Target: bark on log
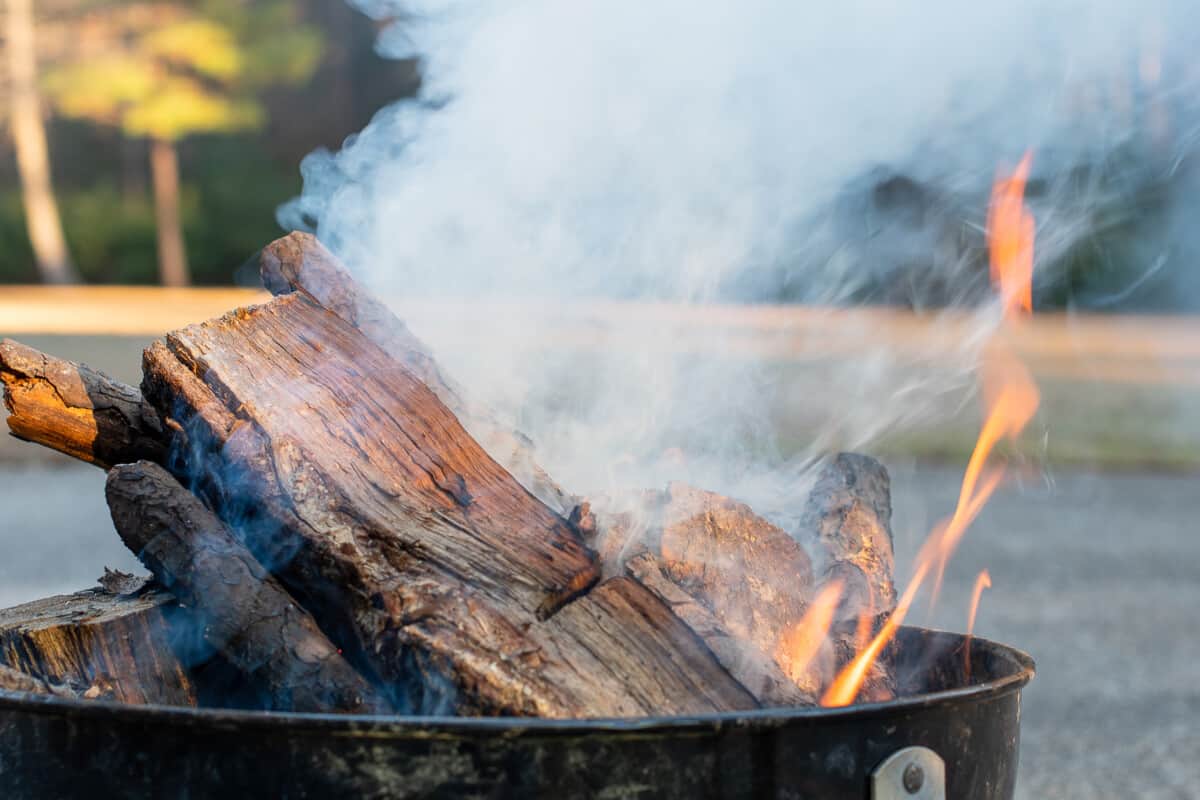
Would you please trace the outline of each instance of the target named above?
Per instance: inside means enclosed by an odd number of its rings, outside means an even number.
[[[134,704],[196,705],[196,690],[188,671],[174,653],[169,618],[174,609],[174,600],[164,592],[149,591],[135,596],[116,596],[98,589],[67,596],[51,597],[0,611],[0,661],[13,669],[54,686],[62,686],[82,697],[108,699]]]
[[[706,647],[656,596],[626,576],[599,583],[598,565],[573,528],[523,488],[474,441],[435,394],[359,330],[303,293],[291,293],[266,304],[176,332],[146,352],[143,391],[156,408],[190,437],[170,465],[179,474],[197,477],[220,515],[237,524],[256,554],[264,558],[263,531],[291,546],[273,564],[290,587],[302,587],[309,607],[337,643],[369,664],[387,682],[412,689],[412,711],[446,704],[461,712],[532,714],[554,717],[698,713],[755,707],[755,699],[723,669]],[[252,507],[260,517],[244,525],[240,516]]]
[[[190,608],[207,641],[258,688],[262,707],[278,710],[313,712],[379,713],[391,711],[391,703],[344,659],[313,620],[237,541],[226,525],[161,467],[148,461],[115,467],[108,475],[106,494],[115,526],[125,543],[180,602]]]
[[[14,436],[42,445],[106,469],[116,464],[144,459],[160,461],[164,454],[164,434],[158,415],[143,399],[139,391],[84,365],[53,357],[9,339],[0,341],[0,379],[3,383],[5,404],[9,410],[8,425]]]
[[[426,345],[385,305],[364,288],[316,238],[306,233],[294,232],[271,243],[261,253],[260,270],[263,283],[275,296],[300,291],[360,330],[364,335],[405,366],[445,404],[486,451],[536,497],[559,514],[566,514],[575,502],[536,461],[532,440],[499,421],[489,409],[471,401],[466,392],[442,371]]]

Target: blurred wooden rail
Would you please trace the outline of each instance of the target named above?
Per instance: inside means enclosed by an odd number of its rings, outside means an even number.
[[[730,358],[753,357],[782,361],[821,361],[835,357],[850,358],[886,347],[895,357],[926,361],[968,352],[978,342],[982,315],[957,312],[923,315],[887,308],[827,309],[792,306],[693,306],[665,303],[493,301],[398,301],[393,304],[417,332],[445,342],[445,336],[466,338],[476,333],[482,319],[489,330],[524,331],[534,322],[547,347],[628,348],[701,353]],[[1010,335],[1015,345],[1039,375],[1082,381],[1200,386],[1200,317],[1070,315],[1051,313],[1034,316]],[[153,336],[268,297],[261,291],[227,288],[83,287],[0,286],[0,336],[42,335]]]

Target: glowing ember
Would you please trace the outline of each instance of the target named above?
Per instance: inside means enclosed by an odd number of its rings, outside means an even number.
[[[846,706],[854,701],[870,668],[900,627],[924,581],[933,573],[939,583],[946,564],[968,528],[1003,478],[1003,467],[988,464],[996,445],[1004,439],[1015,439],[1036,413],[1040,396],[1031,375],[1003,338],[994,338],[984,350],[982,375],[985,421],[965,471],[957,506],[952,516],[934,529],[918,554],[914,574],[891,615],[874,638],[841,671],[820,699],[823,706]],[[992,281],[1000,296],[1006,321],[1032,309],[1032,274],[1035,228],[1034,221],[1024,204],[1024,189],[1032,157],[1027,153],[1013,175],[999,178],[994,187],[988,215],[988,238]]]
[[[974,584],[968,616],[967,632],[964,647],[964,672],[968,682],[971,670],[970,663],[970,645],[979,604],[983,590],[992,586],[990,575],[985,568],[979,573]]]

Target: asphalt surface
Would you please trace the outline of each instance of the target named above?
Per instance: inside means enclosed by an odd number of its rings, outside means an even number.
[[[1200,798],[1200,503],[1200,477],[1139,474],[1039,474],[1000,492],[976,523],[950,567],[942,600],[934,612],[916,611],[912,622],[962,630],[972,584],[979,569],[988,568],[995,586],[983,595],[976,633],[1028,650],[1038,662],[1038,675],[1024,694],[1019,796],[1026,798]],[[0,464],[0,603],[5,605],[91,586],[105,565],[135,571],[136,566],[113,532],[103,501],[103,475],[99,470],[71,464]],[[954,507],[960,474],[954,469],[893,462],[897,550],[903,571],[930,525]]]

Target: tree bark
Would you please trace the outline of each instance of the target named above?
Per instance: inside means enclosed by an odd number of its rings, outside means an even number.
[[[491,410],[471,401],[466,392],[442,371],[427,346],[384,304],[358,283],[344,266],[311,234],[294,232],[264,247],[260,257],[260,273],[265,287],[275,295],[301,292],[361,331],[365,336],[407,367],[453,412],[476,440],[528,490],[558,514],[567,514],[577,501],[561,488],[536,461],[532,440],[497,419]]]
[[[160,275],[162,285],[170,287],[180,287],[190,285],[190,274],[187,261],[181,214],[180,181],[177,147],[173,141],[155,138],[151,142],[150,151],[151,169],[154,192],[157,241]]]
[[[7,52],[10,89],[10,117],[28,234],[42,282],[58,284],[78,282],[79,277],[71,261],[52,184],[46,133],[37,81],[34,13],[32,0],[7,0],[7,12],[5,46]]]
[[[188,670],[175,654],[168,618],[176,611],[173,600],[165,593],[149,591],[132,596],[117,596],[97,589],[68,596],[52,597],[0,611],[0,663],[52,686],[61,686],[86,699],[110,699],[133,704],[196,705],[196,689]]]
[[[196,614],[193,620],[208,643],[252,682],[262,708],[308,712],[383,713],[392,710],[389,702],[343,658],[313,620],[237,541],[228,527],[161,467],[147,461],[115,467],[108,475],[106,494],[115,526],[123,541],[169,591]]]
[[[219,514],[245,537],[252,551],[296,590],[333,640],[389,684],[411,690],[405,709],[570,717],[694,713],[754,708],[755,698],[725,671],[701,640],[655,594],[625,575],[598,584],[599,566],[574,529],[525,490],[474,441],[434,393],[357,329],[302,294],[294,293],[170,335],[145,353],[143,391],[150,402],[189,438],[170,468],[197,484]]]
[[[7,423],[14,436],[42,445],[106,469],[116,464],[148,459],[162,462],[166,453],[166,436],[157,413],[143,400],[140,392],[84,365],[47,355],[12,340],[0,340],[0,380],[3,384],[5,403],[10,412]]]

